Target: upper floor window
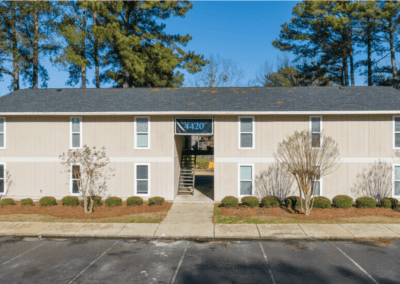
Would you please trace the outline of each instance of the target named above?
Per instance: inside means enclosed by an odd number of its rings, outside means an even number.
[[[393,119],[393,145],[394,143],[393,148],[396,149],[400,149],[400,116],[394,116]]]
[[[6,121],[5,117],[0,117],[0,149],[5,149],[6,147]]]
[[[254,117],[239,117],[239,149],[254,149]]]
[[[319,117],[313,116],[315,117],[310,117],[310,129],[312,137],[312,141],[311,141],[313,149],[314,148],[320,148],[322,144],[322,117],[318,116]]]
[[[70,125],[71,123],[71,133],[70,142],[71,140],[70,148],[73,149],[81,148],[82,146],[82,118],[78,117],[72,117],[71,120]]]
[[[136,138],[135,145],[134,149],[150,149],[150,118],[148,117],[136,117],[135,120],[135,127],[134,125],[135,131],[135,140]]]

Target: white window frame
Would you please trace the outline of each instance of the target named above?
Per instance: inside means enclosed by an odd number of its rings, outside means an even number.
[[[238,119],[238,149],[241,150],[254,150],[255,148],[255,116],[239,116]],[[252,132],[241,132],[241,119],[243,118],[251,118],[252,120]],[[252,147],[241,147],[241,133],[252,134]]]
[[[320,184],[320,195],[312,195],[312,197],[324,196],[323,195],[323,184],[322,180],[323,180],[321,176],[319,180]]]
[[[134,195],[137,196],[150,196],[151,190],[151,167],[150,163],[135,163],[134,166]],[[147,178],[148,184],[148,193],[146,194],[138,193],[137,190],[137,166],[141,166],[142,165],[147,165],[148,167],[148,180]]]
[[[323,144],[322,137],[322,133],[323,127],[322,116],[310,116],[309,119],[309,126],[311,137],[311,144],[312,142],[312,118],[320,118],[320,132],[313,132],[315,133],[319,133],[320,135],[320,147],[311,147],[314,149],[321,149],[322,147],[322,142]]]
[[[240,167],[243,166],[251,166],[252,168],[252,192],[251,196],[254,196],[255,194],[255,190],[254,186],[255,182],[255,175],[254,170],[255,168],[254,163],[239,163],[238,166],[238,195],[239,199],[245,196],[250,196],[248,195],[241,195],[240,192],[240,181],[250,181],[248,180],[241,180],[241,174]]]
[[[400,195],[395,195],[395,168],[396,166],[400,167],[400,164],[393,164],[392,167],[392,197],[395,198],[400,198]]]
[[[150,149],[151,135],[151,127],[150,116],[135,116],[134,123],[134,149]],[[147,131],[148,137],[148,146],[146,147],[138,147],[137,144],[137,119],[140,118],[147,118],[148,120],[148,133]]]
[[[400,147],[395,147],[395,134],[398,133],[400,133],[400,131],[397,131],[396,133],[395,129],[395,120],[396,116],[398,118],[400,118],[400,116],[396,115],[395,114],[392,118],[393,128],[393,149],[400,149]]]
[[[73,179],[74,181],[73,177],[72,166],[77,165],[81,166],[80,167],[81,175],[82,178],[82,164],[80,163],[71,163],[70,166],[70,172],[71,170],[70,177],[70,195],[73,196],[82,196],[82,193],[80,191],[77,193],[73,193]]]
[[[3,119],[4,121],[3,125],[4,127],[4,132],[1,132],[2,135],[3,133],[4,141],[4,146],[2,147],[0,147],[0,149],[6,149],[6,117],[0,117],[0,119]]]
[[[4,172],[3,173],[4,179],[3,177],[4,181],[4,191],[2,194],[0,191],[0,196],[2,195],[6,195],[7,191],[7,187],[6,180],[7,179],[6,174],[6,163],[4,162],[0,162],[0,165],[3,165]]]
[[[75,117],[70,117],[70,149],[81,149],[82,147],[83,141],[83,137],[82,132],[83,134],[82,123],[82,117],[81,117],[73,116]],[[72,142],[73,133],[72,130],[72,121],[74,118],[78,118],[80,121],[80,133],[79,131],[80,137],[80,146],[78,147],[73,147]],[[75,131],[74,133],[76,133]]]

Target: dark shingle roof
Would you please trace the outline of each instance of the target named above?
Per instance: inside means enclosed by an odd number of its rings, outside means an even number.
[[[79,113],[116,112],[191,112],[195,113],[204,112],[236,112],[240,113],[255,112],[293,112],[362,111],[400,111],[400,92],[392,87],[284,87],[277,88],[224,87],[222,88],[140,88],[118,89],[113,88],[95,89],[82,89],[72,88],[59,90],[55,89],[22,89],[11,93],[0,98],[0,114],[13,113]]]

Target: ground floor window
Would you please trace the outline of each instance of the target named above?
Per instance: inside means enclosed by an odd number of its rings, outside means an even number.
[[[4,163],[0,163],[0,195],[7,193],[6,192],[6,172],[5,165]]]
[[[252,195],[254,194],[254,165],[252,164],[239,164],[239,197],[243,196]]]
[[[395,164],[397,165],[393,165],[394,169],[393,180],[394,178],[393,192],[393,196],[396,197],[400,197],[400,164]]]
[[[136,167],[135,174],[135,195],[140,195],[149,196],[150,194],[150,165],[149,163],[143,164],[135,164],[135,169]]]
[[[79,164],[72,164],[71,167],[71,186],[70,193],[73,195],[80,195],[78,184],[81,176],[81,165]]]

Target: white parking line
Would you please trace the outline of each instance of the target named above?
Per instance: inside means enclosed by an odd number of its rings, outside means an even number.
[[[46,243],[43,243],[39,245],[19,255],[10,260],[3,263],[2,265],[4,265],[22,256],[35,249],[45,244]]]
[[[183,253],[176,269],[173,277],[170,283],[171,284],[173,284],[174,283],[178,272],[183,261],[185,253],[186,253],[189,243],[190,242],[187,242]]]
[[[379,284],[375,279],[371,276],[357,263],[346,254],[338,247],[331,242],[330,243],[334,246],[343,254],[349,259],[362,271],[371,279],[374,283]]]
[[[84,269],[72,280],[67,284],[70,284],[72,283],[81,275],[97,261],[109,251],[120,241],[115,242],[109,249],[108,249],[96,259],[91,263]]]
[[[268,261],[267,256],[261,243],[260,241],[259,243],[260,247],[262,251],[264,257],[267,263],[269,271],[269,273],[271,277],[273,283],[276,284],[276,283],[273,276],[272,272],[271,267]]]

